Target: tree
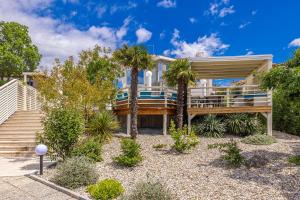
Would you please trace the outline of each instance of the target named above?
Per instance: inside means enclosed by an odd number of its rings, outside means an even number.
[[[50,107],[67,107],[72,109],[76,109],[84,114],[85,122],[88,122],[89,118],[93,115],[95,109],[100,110],[104,110],[106,105],[114,98],[116,90],[115,85],[113,81],[118,77],[121,70],[118,65],[113,65],[109,58],[100,56],[100,51],[99,47],[94,47],[96,49],[84,51],[80,54],[80,58],[77,64],[75,63],[72,57],[66,60],[63,64],[56,60],[56,63],[49,74],[47,71],[43,74],[39,74],[34,77],[37,82],[37,88],[41,94],[47,101],[43,101],[43,107],[45,111],[51,110]],[[97,69],[89,73],[90,65]],[[107,63],[110,65],[106,66],[102,65],[101,63]]]
[[[138,133],[137,124],[137,109],[138,107],[137,102],[138,98],[137,94],[138,78],[138,71],[141,70],[147,69],[151,69],[153,65],[153,62],[151,57],[146,48],[142,46],[134,46],[130,47],[126,45],[123,46],[123,47],[117,50],[113,53],[113,58],[121,65],[127,68],[131,68],[131,75],[130,98],[130,103],[131,125],[131,129],[130,133],[132,138],[135,139]]]
[[[195,74],[191,71],[189,61],[186,59],[178,59],[176,60],[170,64],[169,68],[164,74],[164,78],[169,86],[173,86],[174,88],[177,84],[177,114],[176,119],[178,128],[182,129],[183,125],[183,121],[185,100],[187,97],[187,90],[188,84],[195,81]]]
[[[19,77],[24,71],[34,71],[39,63],[41,59],[41,55],[39,54],[38,49],[32,42],[30,37],[28,33],[28,27],[22,25],[15,22],[5,22],[1,21],[0,24],[0,79],[3,80],[6,76],[9,80],[13,76]]]
[[[299,135],[300,131],[300,123],[299,125],[300,117],[300,49],[295,51],[294,57],[289,60],[285,63],[275,67],[268,72],[262,75],[261,80],[261,86],[266,89],[273,89],[273,124],[275,129],[278,130],[283,131],[294,134]]]

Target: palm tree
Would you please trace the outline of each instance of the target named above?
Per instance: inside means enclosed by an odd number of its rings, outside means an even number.
[[[127,68],[131,68],[131,75],[130,98],[130,107],[131,121],[130,134],[133,139],[135,139],[138,133],[137,124],[137,104],[138,96],[137,98],[138,86],[138,71],[141,70],[147,69],[151,69],[153,65],[153,62],[151,56],[148,52],[146,48],[143,46],[132,46],[130,47],[126,45],[123,46],[123,47],[117,50],[113,53],[113,56],[114,60],[123,66]]]
[[[169,86],[175,87],[177,84],[177,114],[176,119],[178,128],[182,129],[183,125],[184,108],[187,96],[187,90],[188,84],[194,82],[195,80],[195,76],[193,72],[191,70],[189,61],[186,59],[178,59],[176,60],[170,64],[169,68],[164,74],[164,78]]]

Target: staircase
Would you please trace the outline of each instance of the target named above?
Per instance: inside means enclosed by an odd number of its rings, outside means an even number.
[[[40,111],[17,111],[11,116],[0,126],[0,156],[11,157],[19,156],[24,157],[30,156],[34,155],[34,150],[36,143],[36,133],[42,131],[42,125],[41,123],[42,115]]]

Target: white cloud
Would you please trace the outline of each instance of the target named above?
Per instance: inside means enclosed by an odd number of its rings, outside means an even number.
[[[193,24],[197,22],[197,19],[193,17],[191,17],[190,16],[189,21]]]
[[[166,55],[174,55],[177,57],[194,57],[199,53],[206,57],[214,55],[216,53],[222,53],[229,48],[230,45],[226,44],[223,43],[216,33],[214,33],[208,36],[206,35],[202,37],[200,37],[195,41],[191,43],[189,43],[183,40],[180,40],[179,30],[175,29],[173,33],[173,36],[171,40],[171,43],[174,47],[174,49],[169,49],[164,51],[165,56]]]
[[[138,5],[138,4],[132,1],[130,1],[125,5],[120,5],[116,4],[112,5],[110,9],[110,13],[113,14],[118,11],[124,11],[132,9],[137,7]]]
[[[253,55],[255,53],[252,51],[247,51],[246,55]]]
[[[297,38],[295,39],[289,43],[289,47],[300,47],[300,38]]]
[[[247,22],[243,23],[239,25],[239,29],[243,29],[252,23],[250,22]]]
[[[41,63],[41,65],[51,67],[55,57],[63,60],[70,56],[76,56],[82,50],[92,48],[97,44],[101,46],[108,47],[114,49],[123,42],[122,38],[126,35],[126,32],[120,33],[122,29],[128,25],[126,20],[124,20],[124,25],[119,28],[115,28],[104,26],[99,27],[97,26],[92,26],[85,30],[79,30],[71,24],[65,23],[59,19],[55,19],[50,16],[40,16],[35,13],[44,11],[51,5],[51,1],[39,0],[12,0],[8,3],[4,3],[0,4],[0,20],[7,21],[16,21],[29,27],[29,33],[33,41],[38,47],[40,52],[43,56]]]
[[[230,14],[236,13],[235,12],[233,4],[232,6],[228,7],[222,8],[219,13],[219,17],[224,17]]]
[[[160,40],[161,39],[164,39],[165,37],[165,31],[162,31],[159,35]]]
[[[226,7],[229,2],[231,1],[227,0],[222,0],[218,2],[216,0],[214,3],[210,3],[210,5],[209,9],[204,12],[205,15],[210,15],[217,16],[222,18],[230,14],[236,13],[233,5]]]
[[[159,2],[158,1],[157,6],[160,7],[168,8],[172,8],[176,7],[176,1],[168,0],[163,0]]]
[[[150,31],[146,29],[141,27],[141,29],[140,27],[137,31],[136,29],[137,43],[142,43],[146,42],[151,39],[152,35],[152,31],[151,33]]]
[[[99,6],[97,7],[96,8],[96,12],[98,16],[98,17],[102,17],[105,13],[107,10],[107,6]]]
[[[125,35],[127,34],[128,30],[128,26],[132,20],[132,17],[130,16],[128,17],[123,21],[123,25],[117,30],[116,35],[119,40],[122,40]]]
[[[253,16],[257,14],[258,10],[254,10],[251,12],[251,16],[252,14]]]

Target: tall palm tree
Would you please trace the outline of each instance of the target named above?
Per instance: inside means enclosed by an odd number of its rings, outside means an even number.
[[[164,74],[164,78],[169,86],[173,86],[174,88],[177,84],[177,114],[176,119],[178,128],[182,129],[183,125],[184,108],[185,100],[187,97],[187,88],[189,83],[193,83],[195,80],[195,76],[193,72],[191,70],[189,61],[186,59],[178,59],[176,60],[170,64],[169,68]]]
[[[113,53],[113,57],[116,62],[125,67],[131,69],[131,75],[130,98],[130,107],[131,121],[130,134],[133,139],[135,139],[138,133],[137,124],[137,106],[138,108],[137,102],[138,98],[137,94],[138,90],[138,71],[141,70],[147,69],[151,69],[153,65],[153,62],[151,56],[148,52],[146,48],[143,46],[132,46],[130,47],[126,45],[123,46],[123,47],[117,50]]]

